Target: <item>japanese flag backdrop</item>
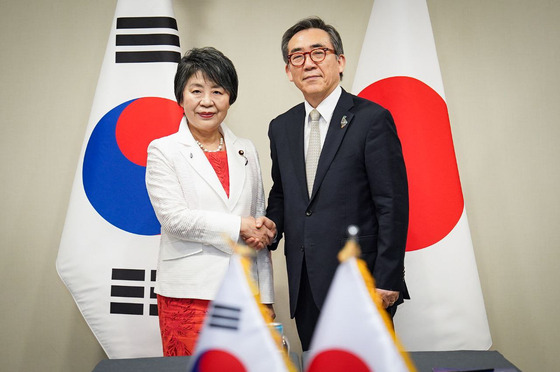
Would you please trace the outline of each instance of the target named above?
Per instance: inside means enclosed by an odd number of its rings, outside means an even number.
[[[409,183],[410,209],[410,221],[405,261],[407,285],[412,299],[400,306],[395,318],[395,326],[400,339],[408,350],[488,349],[492,344],[473,249],[457,166],[444,92],[426,0],[375,0],[364,40],[352,90],[356,94],[376,102],[389,109],[394,117],[403,148]]]

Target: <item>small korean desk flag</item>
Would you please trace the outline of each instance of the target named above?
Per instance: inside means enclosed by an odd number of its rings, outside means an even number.
[[[317,324],[310,347],[309,355],[306,364],[306,372],[329,372],[342,371],[365,372],[393,372],[416,371],[408,355],[401,347],[392,328],[388,315],[381,305],[381,300],[375,291],[375,284],[365,262],[356,258],[359,254],[359,249],[355,240],[349,240],[339,255],[340,262],[331,285]]]
[[[412,299],[400,306],[395,317],[395,326],[401,340],[408,350],[489,349],[491,340],[460,182],[443,87],[426,0],[375,0],[357,68],[352,92],[378,103],[390,110],[394,118],[402,145],[409,183],[410,217],[405,263],[407,285]]]
[[[79,309],[109,358],[122,358],[156,356],[163,355],[158,323],[156,300],[153,290],[158,251],[160,227],[150,203],[144,181],[148,145],[153,139],[177,132],[183,113],[174,98],[173,81],[178,62],[181,57],[177,27],[170,0],[119,0],[116,9],[73,186],[56,264],[58,273],[72,295]]]
[[[258,298],[256,285],[251,281],[249,273],[249,259],[238,254],[234,254],[230,261],[230,265],[216,296],[215,300],[211,302],[210,309],[195,348],[190,367],[190,372],[217,372],[228,371],[251,372],[296,372],[286,352],[281,349],[280,334],[266,324],[272,321],[264,309]]]

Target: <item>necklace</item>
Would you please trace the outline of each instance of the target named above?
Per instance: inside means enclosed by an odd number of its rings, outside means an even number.
[[[220,137],[220,139],[218,147],[216,150],[211,150],[207,149],[197,140],[195,140],[196,144],[205,152],[211,152],[209,153],[217,152],[221,151],[223,148],[223,137]]]

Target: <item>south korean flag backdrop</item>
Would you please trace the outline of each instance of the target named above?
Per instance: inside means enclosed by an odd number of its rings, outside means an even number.
[[[116,9],[73,186],[56,264],[59,275],[71,293],[82,314],[109,358],[124,358],[163,355],[158,324],[156,300],[153,290],[157,260],[160,226],[149,201],[144,179],[148,145],[153,139],[177,132],[183,112],[174,100],[173,79],[181,55],[177,25],[170,0],[119,0]]]
[[[456,160],[444,92],[426,0],[375,0],[360,56],[352,91],[362,97],[375,101],[391,111],[402,143],[409,184],[410,218],[405,261],[406,277],[411,299],[400,306],[395,318],[396,332],[407,350],[488,349],[492,344],[477,270]]]

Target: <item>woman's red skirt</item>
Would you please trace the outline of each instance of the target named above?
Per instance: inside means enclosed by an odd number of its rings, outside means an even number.
[[[164,356],[185,356],[193,354],[195,345],[206,315],[208,310],[209,300],[193,299],[171,298],[158,295],[157,299],[159,322]]]

